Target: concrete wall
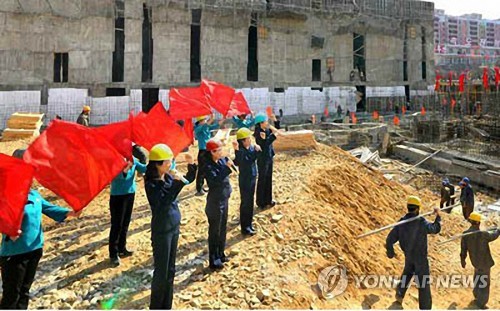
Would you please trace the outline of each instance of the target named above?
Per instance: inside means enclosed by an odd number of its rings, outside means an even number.
[[[44,87],[81,87],[90,89],[90,95],[103,94],[106,87],[124,87],[128,90],[148,86],[164,87],[190,85],[190,35],[191,11],[183,4],[169,1],[125,0],[125,83],[111,83],[112,55],[114,48],[114,0],[2,0],[0,6],[0,89],[40,89]],[[220,81],[236,87],[286,87],[299,86],[314,87],[361,84],[349,82],[349,73],[353,69],[352,44],[353,32],[364,34],[366,39],[367,85],[380,86],[394,86],[406,84],[402,80],[403,39],[402,20],[366,16],[355,18],[350,15],[333,15],[310,12],[306,14],[286,14],[282,12],[259,13],[258,38],[259,82],[246,82],[248,29],[251,15],[250,9],[234,10],[223,9],[219,10],[205,9],[202,14],[201,29],[201,63],[202,77]],[[433,82],[432,47],[432,20],[428,22],[412,22],[417,32],[416,38],[409,43],[410,59],[410,84],[418,88]],[[147,84],[141,83],[142,59],[142,36],[143,6],[145,2],[152,6],[154,51],[153,58],[153,82]],[[53,84],[53,64],[55,52],[69,52],[69,82],[65,84]],[[421,82],[421,25],[428,29],[428,54],[427,83]],[[312,59],[322,59],[321,82],[312,82]],[[325,37],[324,48],[311,48],[311,35]],[[336,64],[332,82],[327,75],[327,57],[333,57]]]

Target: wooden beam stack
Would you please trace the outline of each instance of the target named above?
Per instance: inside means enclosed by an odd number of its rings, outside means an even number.
[[[314,132],[310,130],[303,130],[299,131],[295,131],[285,132],[282,134],[277,136],[277,140],[273,144],[275,151],[306,150],[314,149],[318,146],[314,136]]]
[[[2,141],[9,141],[29,138],[36,137],[40,135],[40,129],[43,124],[42,120],[45,114],[27,113],[21,113],[17,112],[12,114],[7,123],[7,128],[3,132]]]

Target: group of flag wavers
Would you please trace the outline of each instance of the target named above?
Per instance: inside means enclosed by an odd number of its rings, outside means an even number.
[[[225,254],[226,230],[229,200],[232,190],[228,175],[238,171],[235,166],[239,167],[239,186],[241,194],[240,214],[241,232],[245,235],[253,235],[257,232],[253,226],[254,199],[256,187],[263,191],[256,196],[259,207],[268,208],[276,205],[272,198],[272,175],[274,151],[272,145],[279,131],[268,123],[268,117],[262,113],[254,117],[239,116],[234,120],[239,128],[237,135],[237,141],[233,146],[235,153],[234,162],[222,152],[223,145],[219,140],[212,138],[210,131],[218,127],[224,120],[214,124],[213,118],[204,116],[196,119],[195,135],[199,144],[198,164],[194,163],[193,157],[188,154],[184,157],[187,162],[187,173],[183,176],[176,169],[174,154],[168,145],[158,144],[150,148],[147,165],[145,155],[137,145],[132,144],[133,157],[111,183],[109,206],[111,218],[111,227],[109,237],[109,250],[110,264],[116,267],[120,265],[120,259],[132,256],[134,251],[127,249],[127,235],[133,209],[136,189],[136,173],[143,174],[146,194],[152,212],[151,231],[154,265],[150,305],[150,309],[172,309],[174,272],[181,217],[177,197],[184,186],[196,180],[197,195],[204,195],[203,182],[207,180],[208,188],[205,209],[209,224],[208,233],[209,267],[213,269],[221,269],[229,259]],[[29,291],[34,279],[38,264],[42,256],[44,243],[42,223],[42,213],[58,222],[62,222],[68,217],[77,217],[82,213],[48,203],[36,190],[30,190],[24,209],[24,214],[21,229],[16,236],[3,235],[0,253],[0,261],[3,291],[0,309],[28,309]],[[84,106],[76,122],[83,126],[89,126],[90,107]],[[22,159],[25,150],[16,150],[12,156]],[[248,127],[256,125],[253,133]],[[255,137],[256,144],[252,143],[251,135]]]
[[[407,207],[408,213],[396,223],[359,236],[362,237],[367,236],[387,229],[392,228],[386,239],[386,250],[388,258],[394,258],[396,254],[393,246],[398,242],[404,254],[404,267],[400,282],[397,287],[395,296],[398,303],[402,304],[406,292],[413,277],[419,292],[419,309],[432,309],[432,299],[430,285],[430,271],[428,257],[428,247],[427,234],[439,234],[442,229],[440,211],[450,212],[452,208],[456,206],[453,201],[454,197],[454,188],[447,178],[442,183],[440,208],[435,208],[433,212],[421,214],[422,200],[416,196],[410,196],[407,200]],[[462,269],[466,267],[466,259],[468,255],[474,268],[474,285],[473,294],[475,299],[474,304],[481,309],[486,309],[489,298],[491,268],[494,264],[489,247],[489,243],[497,239],[500,235],[500,231],[497,226],[484,231],[480,230],[480,226],[482,218],[481,214],[473,211],[474,207],[474,195],[469,178],[464,177],[460,183],[461,192],[460,199],[464,217],[472,226],[461,234],[439,244],[443,244],[454,240],[461,239],[461,247],[460,256]],[[424,217],[433,213],[437,216],[433,222],[427,221]]]

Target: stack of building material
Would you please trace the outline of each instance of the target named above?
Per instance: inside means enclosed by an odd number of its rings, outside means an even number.
[[[317,143],[314,136],[314,132],[310,130],[301,130],[303,131],[285,132],[277,136],[277,140],[273,144],[275,151],[301,150],[305,150],[317,148]]]
[[[45,114],[27,113],[17,113],[12,114],[7,123],[7,128],[3,132],[2,141],[9,141],[40,136],[40,129],[43,124],[42,120]]]

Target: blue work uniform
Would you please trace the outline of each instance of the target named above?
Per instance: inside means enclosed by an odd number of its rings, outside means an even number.
[[[198,164],[198,174],[196,178],[196,188],[197,192],[201,192],[203,188],[204,180],[203,174],[204,170],[202,168],[205,160],[209,154],[206,150],[206,145],[208,141],[211,137],[211,131],[219,128],[218,123],[208,124],[207,123],[203,124],[196,123],[194,130],[196,139],[198,142],[198,146],[199,150],[197,158]]]
[[[264,208],[272,203],[272,185],[273,163],[273,158],[275,154],[272,144],[276,139],[276,136],[268,129],[262,129],[257,125],[254,132],[254,136],[257,144],[261,147],[262,151],[257,155],[258,175],[257,190],[256,203],[260,208]],[[261,133],[265,133],[265,138],[261,138]]]
[[[472,188],[468,183],[466,186],[462,188],[460,196],[460,202],[461,202],[464,219],[467,220],[474,209],[474,193]]]
[[[224,262],[226,257],[224,252],[226,240],[228,211],[228,203],[232,190],[229,179],[231,172],[230,168],[226,164],[228,159],[220,159],[215,163],[208,154],[204,167],[204,173],[209,189],[207,197],[205,210],[209,224],[208,244],[209,252],[209,260],[210,266],[214,266],[219,260]]]
[[[402,275],[400,284],[397,289],[396,295],[403,299],[413,276],[415,276],[419,293],[419,309],[432,309],[432,303],[430,284],[430,272],[428,258],[428,246],[427,235],[440,233],[441,227],[440,222],[442,217],[437,216],[433,224],[422,217],[411,222],[399,225],[393,228],[387,237],[386,242],[387,257],[394,258],[394,244],[399,241],[399,244],[405,255],[405,264]],[[412,213],[409,213],[399,220],[401,221],[417,216]]]
[[[237,129],[246,128],[251,129],[249,128],[255,125],[254,117],[249,117],[243,120],[236,116],[235,115],[232,119],[235,124],[237,127]]]
[[[174,180],[171,175],[166,174],[164,180],[157,179],[147,180],[145,183],[146,194],[152,211],[151,230],[154,265],[154,272],[152,281],[151,292],[150,309],[171,309],[173,298],[173,288],[175,273],[175,264],[181,215],[178,205],[177,196],[185,185],[182,181]],[[196,165],[188,165],[188,172],[185,178],[190,182],[194,181],[196,174]]]
[[[241,199],[240,208],[240,220],[241,230],[244,231],[253,228],[252,224],[254,205],[254,198],[256,186],[257,169],[256,162],[258,153],[253,145],[247,149],[243,147],[240,142],[239,150],[236,150],[234,163],[239,167],[239,186]]]

